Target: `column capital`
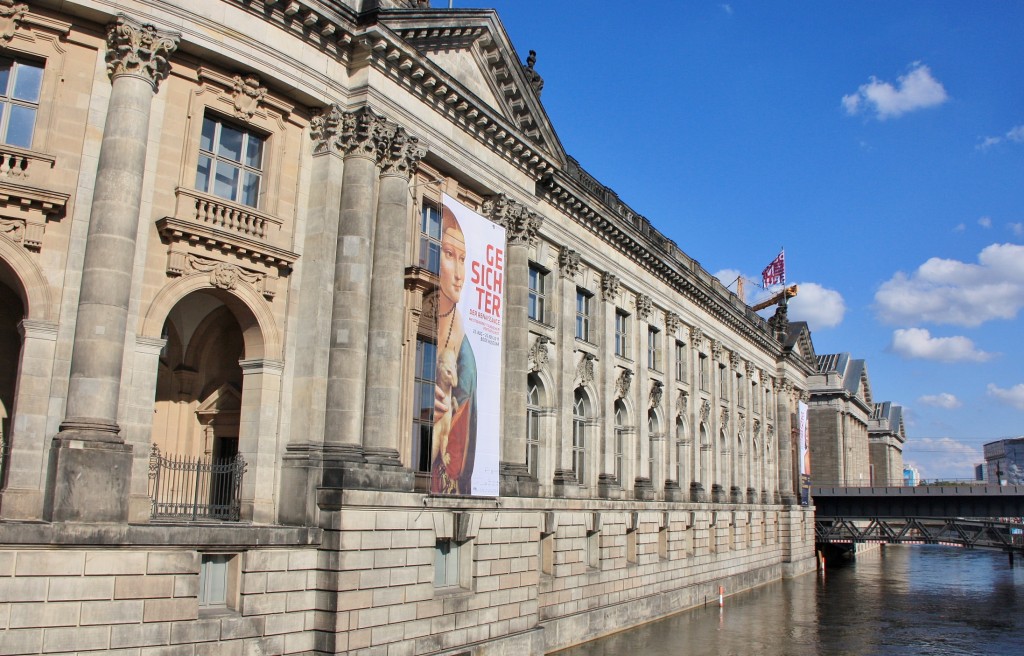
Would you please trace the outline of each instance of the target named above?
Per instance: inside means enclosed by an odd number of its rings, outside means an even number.
[[[651,314],[653,306],[652,300],[650,296],[641,293],[637,295],[635,303],[638,318],[642,321],[647,321]]]
[[[114,22],[108,27],[106,60],[108,74],[112,80],[120,76],[132,76],[141,78],[150,82],[155,91],[159,83],[168,75],[170,68],[168,58],[177,48],[180,37],[178,33],[157,30],[156,26],[141,23],[123,14],[119,14]]]
[[[539,231],[543,221],[542,217],[522,204],[510,198],[505,193],[500,193],[485,200],[483,206],[484,213],[492,220],[505,228],[509,245],[518,245],[531,246],[536,244],[539,238]]]
[[[681,325],[681,319],[679,315],[673,312],[666,312],[665,317],[666,332],[670,335],[674,337]]]
[[[602,276],[601,281],[601,288],[603,301],[615,302],[619,294],[621,283],[621,279],[614,273],[606,271]]]
[[[381,169],[381,176],[399,177],[408,181],[415,172],[421,159],[426,155],[427,150],[419,142],[418,138],[410,136],[403,127],[391,122],[385,122],[383,126],[378,133],[377,162]]]
[[[580,254],[567,246],[563,246],[559,253],[558,262],[561,278],[567,278],[574,279],[579,272],[580,266]]]

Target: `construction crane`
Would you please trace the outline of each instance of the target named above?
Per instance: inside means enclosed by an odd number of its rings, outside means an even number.
[[[759,311],[768,307],[782,302],[784,298],[788,299],[796,296],[798,292],[798,285],[792,285],[779,292],[767,299],[750,307],[755,311]]]

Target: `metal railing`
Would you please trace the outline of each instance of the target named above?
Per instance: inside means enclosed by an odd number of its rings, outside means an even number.
[[[150,456],[149,477],[149,493],[152,500],[152,518],[157,519],[172,519],[189,521],[204,520],[238,521],[240,517],[240,494],[243,475],[247,466],[241,455],[223,459],[182,456],[163,456],[157,446],[153,444]]]

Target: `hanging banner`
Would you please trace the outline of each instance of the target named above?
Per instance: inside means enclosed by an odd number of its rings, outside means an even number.
[[[435,400],[431,463],[431,493],[440,494],[499,496],[500,421],[505,230],[445,194],[442,199],[441,254],[437,311],[437,358],[435,376]]]
[[[811,468],[809,442],[808,417],[808,405],[802,401],[798,401],[798,438],[800,458],[800,476],[801,502],[804,506],[809,504],[809,492]]]

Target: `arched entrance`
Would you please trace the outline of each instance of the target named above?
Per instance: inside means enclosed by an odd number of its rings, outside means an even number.
[[[25,317],[25,308],[21,295],[15,291],[18,287],[13,271],[0,259],[0,308],[4,308],[0,315],[0,489],[6,486],[10,455],[10,448],[19,368],[21,359],[22,340],[19,330],[19,326]]]

